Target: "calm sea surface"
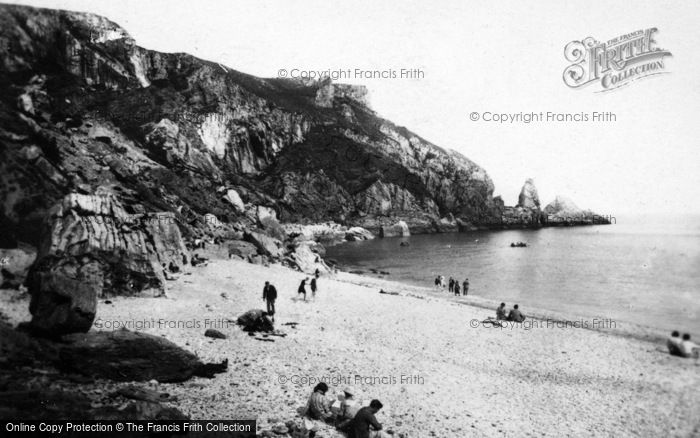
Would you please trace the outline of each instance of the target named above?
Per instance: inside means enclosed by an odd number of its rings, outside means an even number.
[[[518,302],[526,314],[529,307],[559,311],[567,314],[614,319],[618,323],[626,321],[669,330],[678,329],[700,335],[700,216],[668,217],[648,216],[631,218],[617,217],[617,224],[601,226],[419,235],[403,238],[388,238],[362,242],[350,242],[328,248],[327,258],[337,259],[343,267],[367,270],[374,268],[391,272],[387,279],[423,286],[432,286],[437,275],[470,280],[470,294],[505,302],[510,306]],[[527,241],[528,248],[510,248],[510,242]],[[408,241],[411,246],[400,247],[400,241]]]

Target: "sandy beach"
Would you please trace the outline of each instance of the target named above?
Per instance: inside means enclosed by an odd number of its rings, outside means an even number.
[[[150,383],[152,387],[179,397],[173,404],[194,419],[257,419],[259,431],[270,429],[276,423],[294,419],[318,380],[328,381],[331,395],[338,395],[346,385],[354,388],[360,400],[380,399],[385,406],[378,416],[385,428],[408,437],[527,436],[697,436],[700,432],[700,366],[696,360],[671,357],[651,333],[645,340],[628,336],[623,330],[596,330],[547,326],[544,319],[530,325],[487,328],[475,323],[495,314],[486,303],[470,297],[477,306],[461,303],[444,293],[346,273],[322,277],[316,299],[301,300],[295,292],[304,274],[276,265],[268,267],[219,258],[169,283],[168,298],[110,298],[111,304],[100,303],[94,329],[108,330],[122,325],[164,337],[208,360],[230,359],[229,371],[210,380],[199,378],[180,384]],[[250,336],[230,321],[251,308],[263,308],[262,287],[266,279],[278,288],[276,328],[287,336]],[[1,293],[3,312],[13,324],[29,319],[26,298],[18,299],[16,290]],[[113,383],[99,382],[81,388],[97,399]],[[204,336],[205,329],[214,327],[229,337],[218,341]],[[331,429],[320,432],[321,437],[341,436]],[[534,310],[521,303],[524,314],[532,315]],[[379,294],[379,287],[400,295]]]

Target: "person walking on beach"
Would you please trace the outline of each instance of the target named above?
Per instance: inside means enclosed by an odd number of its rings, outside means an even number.
[[[317,287],[317,280],[318,276],[314,276],[311,280],[310,282],[310,286],[312,293],[312,299],[315,299],[316,295]]]
[[[507,319],[509,321],[521,323],[525,320],[525,316],[523,315],[519,309],[519,308],[518,304],[515,304],[513,309],[509,312]]]
[[[275,307],[275,303],[277,296],[277,291],[274,285],[271,285],[267,280],[263,289],[263,293],[262,297],[265,302],[266,300],[267,312],[271,318],[274,323]]]
[[[459,282],[457,281],[455,281],[454,286],[454,292],[455,296],[459,296],[460,294],[460,289]]]
[[[453,278],[451,277],[450,276],[448,286],[448,290],[451,294],[454,290],[454,286],[455,282]]]
[[[469,280],[470,279],[466,278],[463,283],[462,288],[462,293],[464,296],[468,295],[469,285]]]
[[[308,279],[309,278],[304,278],[301,282],[298,289],[298,295],[301,294],[305,295],[304,296],[304,301],[306,301],[306,292],[305,285],[306,287],[306,282]]]

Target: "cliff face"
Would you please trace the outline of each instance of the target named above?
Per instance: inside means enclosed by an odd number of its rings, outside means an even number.
[[[174,211],[185,235],[206,229],[205,214],[214,214],[224,227],[234,231],[261,225],[250,211],[261,205],[273,208],[282,222],[314,222],[331,220],[374,229],[403,220],[415,231],[436,231],[440,219],[450,215],[473,226],[496,223],[503,209],[492,197],[493,183],[483,169],[458,153],[444,150],[382,118],[369,108],[365,88],[331,83],[258,78],[184,54],[159,53],[138,47],[125,30],[104,18],[89,14],[0,5],[0,163],[3,227],[11,231],[4,238],[33,241],[36,228],[50,206],[71,192],[91,194],[99,187],[122,199],[138,200],[146,211]],[[232,203],[229,190],[236,190]]]

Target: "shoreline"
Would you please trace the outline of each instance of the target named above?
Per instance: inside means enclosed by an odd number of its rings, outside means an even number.
[[[453,296],[445,289],[437,290],[428,286],[419,286],[397,280],[391,280],[383,278],[377,278],[366,274],[358,274],[342,271],[337,274],[345,281],[349,283],[367,287],[387,288],[387,292],[394,292],[397,288],[410,290],[407,292],[399,292],[400,295],[407,296],[414,294],[420,294],[474,308],[489,311],[487,316],[495,318],[495,309],[499,306],[500,301],[473,295],[461,296]],[[567,328],[588,330],[651,343],[662,343],[665,347],[665,341],[669,334],[664,330],[657,327],[636,324],[623,321],[619,327],[565,327]],[[576,322],[583,321],[589,322],[596,319],[602,322],[602,319],[588,316],[569,314],[562,312],[557,312],[528,305],[525,314],[527,320],[534,320],[548,323]],[[548,327],[531,327],[535,330],[543,328],[560,328],[549,325]],[[512,329],[512,323],[504,321],[510,327],[505,329]]]

